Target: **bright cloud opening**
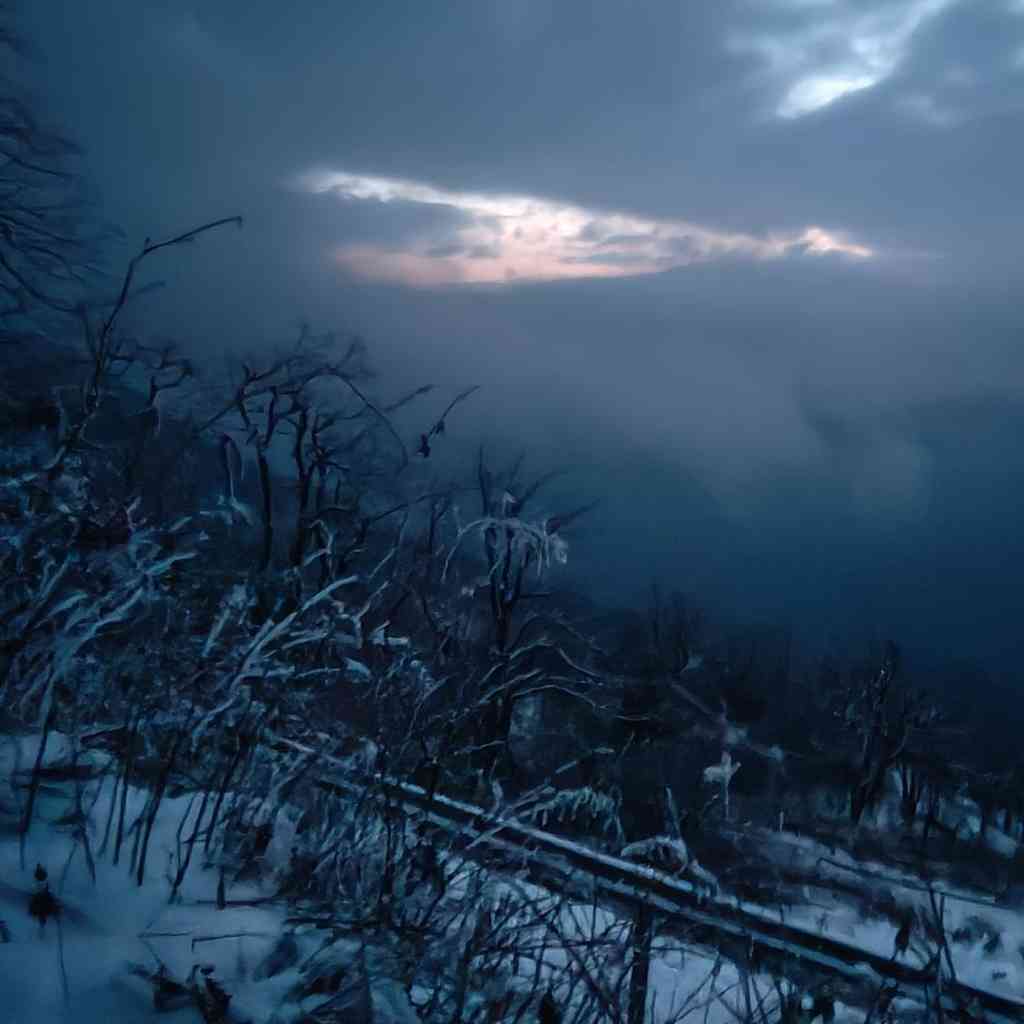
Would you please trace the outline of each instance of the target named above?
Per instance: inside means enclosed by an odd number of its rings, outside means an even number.
[[[838,75],[809,77],[798,82],[790,89],[778,110],[781,117],[795,117],[820,109],[849,94],[869,88],[876,84],[878,80],[870,75],[864,75],[857,77],[845,77]]]
[[[589,209],[573,204],[522,195],[497,195],[441,189],[421,182],[339,172],[316,172],[300,178],[299,188],[315,193],[333,193],[345,202],[404,202],[444,206],[455,214],[451,228],[413,236],[396,245],[364,244],[341,245],[334,254],[340,265],[363,278],[427,287],[459,283],[492,283],[637,276],[730,256],[775,260],[796,253],[816,255],[835,253],[862,260],[872,257],[873,249],[815,225],[795,234],[764,236],[720,231],[681,220],[654,219]]]
[[[755,52],[765,58],[772,73],[782,81],[782,95],[774,113],[783,118],[795,118],[815,112],[848,95],[876,86],[894,73],[906,58],[913,35],[923,25],[957,0],[908,0],[902,4],[852,5],[840,0],[822,0],[811,5],[798,0],[776,0],[775,7],[789,14],[804,9],[812,16],[785,31],[733,36],[731,48],[739,52]]]

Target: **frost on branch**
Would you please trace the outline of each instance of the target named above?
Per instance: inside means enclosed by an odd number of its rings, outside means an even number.
[[[680,839],[660,835],[641,840],[625,846],[620,852],[621,857],[632,858],[677,870],[685,869],[690,863],[690,855],[686,844]]]
[[[538,578],[554,564],[566,564],[568,559],[568,546],[549,518],[536,523],[530,523],[516,517],[484,516],[460,528],[445,561],[442,579],[447,578],[453,558],[466,538],[475,534],[494,547],[496,554],[489,567],[488,583],[502,577],[508,569],[531,563],[535,565]]]
[[[554,792],[550,797],[529,808],[524,815],[527,819],[538,823],[545,828],[551,820],[560,823],[577,822],[597,829],[608,837],[621,841],[623,836],[620,818],[620,798],[586,787]]]

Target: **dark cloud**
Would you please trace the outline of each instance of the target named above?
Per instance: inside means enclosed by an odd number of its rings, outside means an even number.
[[[238,210],[248,217],[244,236],[206,238],[185,264],[166,261],[170,288],[152,301],[153,319],[205,345],[283,336],[299,316],[360,328],[374,343],[384,380],[485,386],[452,426],[455,446],[486,435],[494,446],[533,448],[539,464],[574,464],[573,487],[605,498],[575,562],[602,597],[638,593],[651,574],[755,615],[791,617],[819,636],[852,623],[894,629],[920,646],[966,652],[1008,667],[1019,654],[1016,587],[1024,566],[1018,521],[1024,502],[1024,351],[1021,347],[1020,181],[1024,155],[1024,11],[1010,0],[861,0],[681,3],[676,0],[451,0],[443,6],[409,2],[288,5],[259,0],[182,7],[167,0],[34,0],[24,15],[49,59],[37,82],[53,111],[84,142],[111,215],[137,240]],[[445,200],[355,199],[300,191],[297,175],[335,171],[413,182],[456,195],[531,196],[583,212],[566,265],[646,269],[636,247],[660,238],[651,264],[675,269],[629,278],[524,284],[521,263],[501,265],[501,257],[531,234],[491,209],[468,210]],[[496,285],[416,290],[358,281],[335,256],[346,245],[396,253],[418,244],[435,261],[498,262]],[[797,239],[811,227],[874,250],[870,260],[825,253],[816,234],[772,259],[720,245],[710,261],[701,234],[664,234],[677,222],[750,239]],[[642,229],[615,224],[615,214],[642,220]]]

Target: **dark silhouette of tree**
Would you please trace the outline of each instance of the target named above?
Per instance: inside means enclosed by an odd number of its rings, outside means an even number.
[[[876,805],[883,791],[888,772],[902,762],[916,738],[934,728],[939,712],[927,699],[926,695],[905,689],[899,695],[894,684],[900,672],[900,655],[897,646],[890,641],[886,645],[879,663],[873,671],[857,674],[848,688],[838,714],[851,738],[850,818],[854,824],[859,824],[866,812]]]
[[[31,48],[18,31],[13,4],[1,4],[0,13],[0,62],[8,71],[0,76],[0,343],[10,344],[41,336],[37,319],[50,313],[73,314],[99,279],[99,245],[113,233],[96,222],[78,162],[80,151],[74,142],[46,125],[15,77],[24,60],[35,58]]]

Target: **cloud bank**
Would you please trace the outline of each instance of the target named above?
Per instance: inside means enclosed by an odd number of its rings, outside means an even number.
[[[741,256],[757,259],[779,259],[795,253],[814,255],[835,254],[866,260],[874,255],[872,248],[813,225],[796,235],[762,236],[720,231],[683,221],[651,219],[622,213],[601,212],[574,204],[529,196],[476,193],[443,189],[413,181],[339,172],[309,172],[299,177],[297,185],[315,194],[331,193],[342,201],[385,204],[393,201],[445,208],[456,222],[443,231],[412,234],[399,245],[341,245],[334,254],[339,264],[361,277],[416,286],[626,277],[653,273],[719,258]]]
[[[1019,217],[1024,146],[1024,7],[1016,0],[447,0],[442,18],[433,4],[367,0],[289,8],[273,0],[232,0],[183,8],[166,0],[32,0],[23,13],[50,62],[39,70],[38,91],[85,146],[98,184],[132,244],[236,211],[247,216],[244,236],[211,238],[156,271],[169,280],[139,317],[203,352],[287,338],[299,317],[364,333],[388,387],[433,382],[443,389],[484,385],[451,426],[450,449],[528,450],[538,465],[571,465],[573,493],[605,500],[574,542],[573,563],[601,598],[632,600],[652,577],[748,615],[789,620],[821,635],[861,623],[930,651],[969,652],[1011,673],[1020,662],[1018,582],[1024,572],[1020,509],[1024,507],[1024,361]]]

